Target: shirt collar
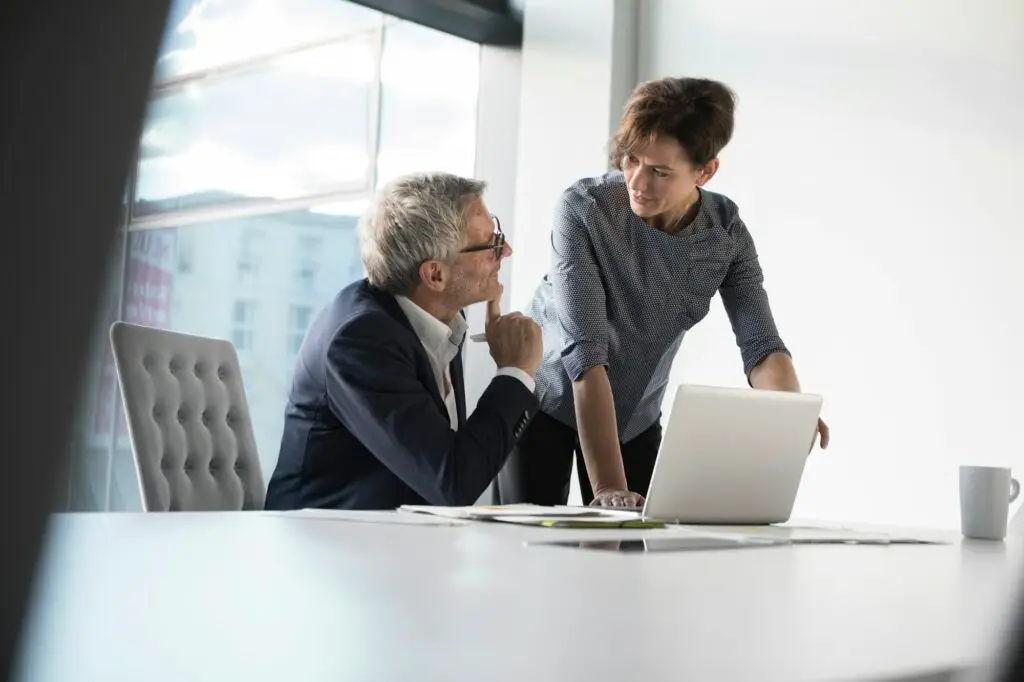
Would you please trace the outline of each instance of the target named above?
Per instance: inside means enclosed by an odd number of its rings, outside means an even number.
[[[424,310],[408,298],[403,296],[396,296],[397,301],[424,347],[441,357],[450,354],[453,359],[464,338],[469,325],[461,314],[457,314],[449,324],[445,323]]]

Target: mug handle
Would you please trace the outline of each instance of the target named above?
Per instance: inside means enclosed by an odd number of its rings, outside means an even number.
[[[1011,477],[1010,482],[1010,493],[1009,502],[1011,503],[1016,500],[1020,493],[1020,485],[1017,479]]]

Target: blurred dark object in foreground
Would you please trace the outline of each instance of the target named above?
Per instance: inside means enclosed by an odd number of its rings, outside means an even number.
[[[85,367],[88,335],[95,315],[104,266],[117,223],[126,180],[142,126],[153,69],[169,7],[168,0],[6,0],[0,4],[0,64],[3,94],[0,121],[0,208],[5,242],[0,254],[0,299],[6,368],[3,385],[5,407],[0,418],[4,460],[3,491],[0,495],[0,520],[4,545],[4,585],[0,593],[0,672],[5,680],[13,677],[24,618],[31,607],[32,584],[75,413],[79,379]]]

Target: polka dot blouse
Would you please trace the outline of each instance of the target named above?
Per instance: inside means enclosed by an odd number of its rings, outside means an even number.
[[[535,378],[542,411],[575,428],[572,382],[593,366],[607,365],[614,398],[620,439],[626,443],[658,420],[672,362],[687,331],[706,316],[715,293],[720,293],[739,347],[745,374],[771,352],[789,353],[778,334],[769,304],[754,242],[731,199],[702,189],[698,217],[683,231],[669,235],[649,226],[631,211],[622,172],[582,179],[563,192],[556,207],[551,238],[551,266],[526,311],[543,328],[544,358]]]

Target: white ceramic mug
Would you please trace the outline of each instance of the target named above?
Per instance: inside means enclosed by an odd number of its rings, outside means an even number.
[[[1020,483],[1012,477],[1010,467],[971,466],[965,465],[960,467],[959,474],[961,520],[961,530],[965,538],[989,540],[1004,540],[1007,531],[1009,504],[1016,500],[1020,492]]]

